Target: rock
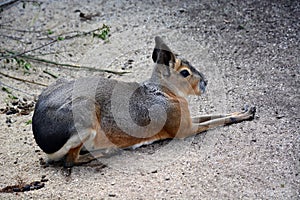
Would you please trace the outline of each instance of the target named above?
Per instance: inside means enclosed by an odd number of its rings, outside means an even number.
[[[30,191],[30,187],[32,187],[28,184],[26,184],[23,188],[22,192],[23,191]]]
[[[21,192],[21,189],[19,188],[13,188],[12,191],[15,192]]]

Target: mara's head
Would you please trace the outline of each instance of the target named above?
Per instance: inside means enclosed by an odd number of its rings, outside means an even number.
[[[153,61],[156,63],[155,68],[152,75],[152,79],[157,79],[154,81],[159,81],[160,83],[165,85],[174,92],[178,94],[186,96],[189,95],[200,95],[205,92],[207,81],[202,73],[201,73],[188,62],[187,60],[177,57],[163,41],[160,37],[155,37],[155,47],[152,56]]]

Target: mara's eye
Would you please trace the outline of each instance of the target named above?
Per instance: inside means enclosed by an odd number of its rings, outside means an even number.
[[[184,77],[186,77],[190,75],[189,71],[187,70],[184,70],[180,71],[180,74]]]

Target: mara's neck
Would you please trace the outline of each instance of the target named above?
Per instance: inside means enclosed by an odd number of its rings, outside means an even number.
[[[186,98],[186,95],[179,90],[176,86],[169,81],[167,77],[163,77],[163,75],[161,74],[153,73],[150,79],[147,80],[142,83],[146,85],[151,85],[156,87],[159,90],[163,92],[172,93],[177,96],[183,97]]]

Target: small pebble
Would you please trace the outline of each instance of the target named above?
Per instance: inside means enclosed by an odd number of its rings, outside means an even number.
[[[15,106],[19,104],[19,101],[15,101],[11,102],[12,105]]]
[[[13,188],[12,191],[15,192],[21,192],[21,189],[19,188]]]
[[[128,62],[128,64],[132,64],[134,61],[135,60],[129,59]]]
[[[284,117],[284,115],[278,115],[277,114],[276,119],[280,119]]]
[[[46,163],[43,158],[39,158],[40,165],[48,167],[45,165],[47,165],[47,161]]]
[[[45,185],[46,184],[42,183],[40,184],[36,186],[35,185],[35,189],[40,189],[44,187]]]
[[[32,187],[30,185],[26,185],[23,187],[23,191],[30,191],[30,187]]]
[[[7,118],[6,121],[7,124],[9,124],[13,123],[13,120],[11,118]]]
[[[180,8],[179,11],[181,13],[182,13],[186,11],[184,8]]]
[[[41,179],[41,182],[47,182],[49,180],[47,179]]]
[[[40,184],[40,182],[39,181],[35,181],[31,183],[33,186],[36,186]]]

